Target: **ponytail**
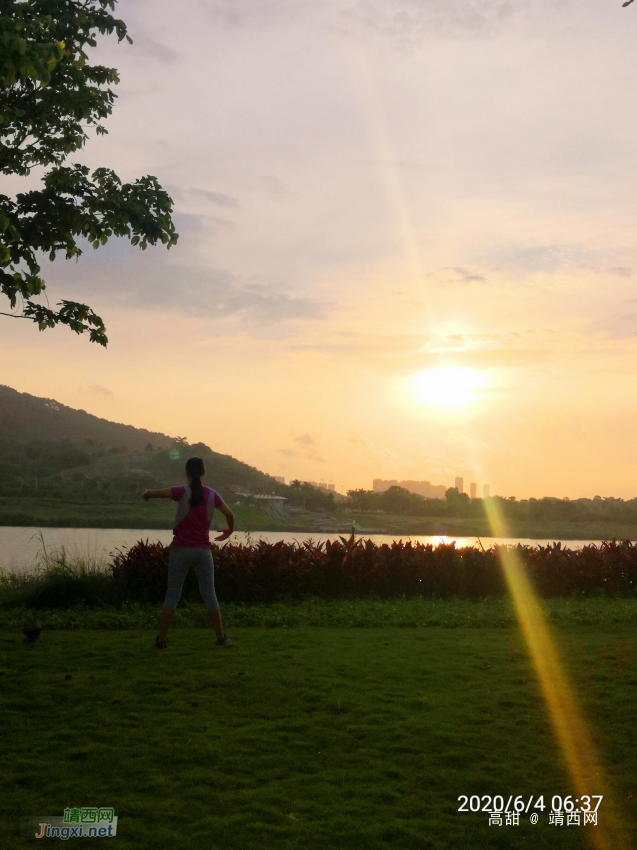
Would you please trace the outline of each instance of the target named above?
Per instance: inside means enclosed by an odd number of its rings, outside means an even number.
[[[193,476],[191,483],[191,497],[189,501],[190,507],[195,507],[202,503],[203,497],[203,492],[200,476]]]
[[[202,459],[198,457],[193,457],[188,460],[186,464],[186,473],[190,476],[191,482],[191,496],[189,503],[191,508],[196,507],[203,502],[203,493],[201,481],[201,477],[205,472],[205,467]]]

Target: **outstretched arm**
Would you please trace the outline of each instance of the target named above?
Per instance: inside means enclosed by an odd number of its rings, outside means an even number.
[[[172,488],[166,488],[164,489],[146,490],[141,493],[140,496],[147,501],[151,498],[171,498],[172,494]]]
[[[222,532],[222,534],[215,538],[215,541],[219,541],[227,539],[233,532],[235,519],[234,514],[224,501],[216,508],[226,517],[228,524],[228,528]]]

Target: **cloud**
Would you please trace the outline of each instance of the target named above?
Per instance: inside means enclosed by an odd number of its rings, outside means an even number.
[[[399,465],[399,455],[387,447],[377,444],[370,438],[362,437],[354,432],[348,439],[349,443],[360,447],[368,457],[374,460],[380,460],[386,463],[390,463],[396,466]]]
[[[296,457],[313,462],[322,463],[326,462],[325,458],[321,455],[317,449],[317,442],[309,433],[304,433],[293,438],[293,442],[299,446],[299,450],[293,449],[289,449],[283,448],[278,450],[280,454],[290,457]]]
[[[423,42],[436,39],[477,38],[495,37],[519,23],[529,28],[538,29],[545,35],[549,20],[569,5],[569,0],[525,0],[524,4],[511,0],[417,0],[345,0],[341,4],[340,21],[346,26],[352,27],[356,33],[371,32],[392,42],[400,49],[416,48]],[[551,32],[559,32],[559,28],[553,20]]]
[[[211,0],[203,0],[208,15],[214,22],[228,28],[236,28],[248,25],[255,25],[264,26],[283,23],[304,17],[306,12],[321,5],[315,0]]]
[[[487,277],[482,274],[471,272],[462,267],[455,266],[453,267],[444,267],[427,275],[427,278],[434,278],[434,282],[438,284],[465,284],[478,283],[485,284],[488,282]],[[447,272],[451,272],[452,276],[442,274]]]
[[[584,270],[602,275],[610,275],[618,277],[631,277],[634,269],[620,261],[625,259],[621,253],[595,249],[582,244],[573,243],[533,244],[510,243],[498,245],[491,253],[488,259],[496,265],[499,271],[506,270],[526,274],[542,273],[547,274],[555,274],[567,269],[578,272]]]
[[[494,257],[497,264],[507,269],[527,273],[546,272],[553,273],[567,266],[580,266],[590,258],[590,252],[582,246],[565,244],[513,244],[498,245],[494,252]]]
[[[228,207],[236,207],[238,203],[237,199],[223,193],[200,189],[189,189],[189,194],[204,198],[205,199],[221,206]]]
[[[299,443],[302,447],[307,449],[316,446],[316,441],[307,433],[294,438],[294,442]]]
[[[590,328],[593,332],[597,332],[613,339],[626,339],[637,336],[637,313],[625,313],[623,314],[617,314],[598,319],[590,324]]]
[[[261,175],[256,182],[259,187],[274,199],[279,200],[290,197],[293,193],[287,184],[281,179],[272,175]]]
[[[53,263],[43,262],[43,276],[51,284],[48,288],[50,295],[59,288],[63,297],[77,295],[91,304],[90,288],[97,290],[102,297],[108,295],[108,306],[117,305],[146,310],[173,311],[186,315],[216,320],[232,318],[249,328],[262,328],[260,332],[272,333],[284,323],[297,320],[313,320],[322,318],[326,306],[317,299],[295,293],[286,287],[254,278],[244,278],[197,258],[203,244],[214,235],[215,229],[226,221],[214,217],[182,215],[177,220],[180,242],[168,252],[163,246],[150,247],[144,252],[132,247],[126,239],[112,239],[97,251],[88,246],[77,263],[60,259]]]
[[[564,357],[567,352],[581,348],[581,335],[563,330],[541,328],[522,332],[504,330],[498,333],[468,334],[451,334],[444,337],[434,337],[428,334],[335,334],[333,339],[320,339],[310,342],[293,340],[287,344],[290,351],[315,351],[336,357],[341,361],[351,359],[378,374],[393,376],[409,376],[426,369],[439,367],[443,357],[445,365],[478,368],[526,366]]]
[[[514,16],[520,5],[506,0],[445,0],[444,4],[436,0],[359,0],[342,12],[343,18],[357,24],[361,27],[402,42],[415,42],[434,35],[452,35],[463,33],[483,35],[493,33]]]
[[[358,357],[362,355],[371,360],[377,359],[381,362],[387,362],[394,358],[399,358],[404,355],[416,352],[422,352],[425,345],[432,338],[426,333],[367,334],[350,331],[339,331],[334,334],[334,339],[322,339],[291,343],[290,348],[297,351],[317,351],[342,355],[350,355]]]
[[[109,389],[99,384],[95,383],[90,385],[86,387],[81,388],[81,392],[95,396],[105,398],[114,398],[114,393]]]
[[[428,480],[435,484],[444,484],[448,487],[454,476],[460,474],[459,470],[473,470],[475,466],[473,458],[480,443],[455,432],[451,432],[452,436],[447,436],[439,445],[438,450],[428,441],[419,436],[403,435],[402,440],[408,446],[402,456],[385,446],[377,444],[374,440],[353,432],[348,439],[350,445],[357,447],[369,469],[375,470],[374,477],[389,477],[410,480]]]
[[[337,332],[331,336],[324,334],[310,341],[291,339],[285,347],[291,352],[316,352],[335,359],[344,364],[351,362],[378,375],[393,377],[408,377],[424,370],[446,365],[479,369],[497,369],[504,370],[532,367],[579,357],[584,350],[592,354],[602,354],[603,350],[597,346],[589,327],[575,329],[562,326],[557,316],[554,327],[540,327],[484,333],[459,333],[436,336],[426,333],[369,334],[350,332]],[[501,387],[482,389],[481,394],[501,391]],[[593,328],[605,334],[607,328]]]
[[[633,269],[629,267],[621,266],[610,268],[593,268],[593,271],[598,274],[604,274],[611,275],[619,277],[631,277],[633,274]]]
[[[460,446],[474,453],[494,453],[495,449],[483,440],[472,438],[451,429],[445,442],[453,446]]]
[[[322,310],[318,302],[305,297],[293,295],[262,283],[242,281],[223,269],[200,269],[183,266],[174,270],[174,275],[153,280],[151,286],[138,288],[130,293],[121,293],[120,300],[126,303],[132,303],[136,306],[164,310],[177,310],[187,315],[219,319],[234,317],[249,325],[270,325],[292,320],[321,318]]]
[[[633,268],[629,265],[625,251],[597,249],[581,243],[529,243],[511,242],[494,244],[478,256],[478,261],[487,266],[489,273],[472,271],[462,266],[444,267],[426,276],[436,283],[448,284],[497,282],[501,286],[518,286],[524,277],[535,275],[557,275],[565,273],[581,276],[582,271],[621,278],[630,278],[633,274]]]
[[[393,41],[401,46],[414,45],[433,37],[454,37],[460,35],[483,37],[497,34],[508,24],[519,18],[529,21],[536,20],[546,26],[547,15],[564,7],[568,0],[528,0],[523,4],[507,0],[382,0],[336,0],[329,4],[315,0],[216,0],[206,3],[207,13],[214,23],[227,28],[280,26],[294,22],[305,22],[314,27],[321,25],[332,32],[337,31],[358,34],[373,33]]]
[[[167,45],[160,43],[145,35],[135,34],[133,40],[135,48],[139,53],[163,63],[173,65],[182,61],[182,55]]]

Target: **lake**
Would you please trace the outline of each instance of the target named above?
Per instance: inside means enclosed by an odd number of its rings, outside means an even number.
[[[93,564],[104,566],[109,562],[111,553],[120,548],[128,548],[140,540],[159,541],[166,545],[173,539],[171,530],[51,528],[0,527],[0,568],[8,572],[26,574],[35,572],[43,546],[50,552],[63,546],[72,561],[80,558]],[[270,542],[284,541],[289,542],[311,539],[315,542],[338,539],[338,533],[264,532],[251,533],[237,532],[230,539],[236,542],[263,540]],[[437,545],[455,540],[458,547],[479,545],[477,537],[462,537],[403,535],[402,539]],[[485,548],[498,544],[546,545],[555,541],[547,540],[482,537],[480,541]],[[391,535],[375,534],[371,535],[363,534],[364,539],[371,538],[376,544],[389,543],[400,537]],[[564,545],[574,549],[592,543],[600,544],[600,541],[584,540],[561,541]]]

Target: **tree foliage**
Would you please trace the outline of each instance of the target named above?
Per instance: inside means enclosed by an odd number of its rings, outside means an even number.
[[[154,177],[146,176],[125,184],[111,169],[99,168],[92,172],[84,165],[63,166],[64,159],[84,146],[90,128],[98,134],[107,133],[102,122],[111,113],[116,95],[111,88],[119,82],[117,69],[89,64],[87,50],[96,46],[96,36],[113,34],[132,43],[124,22],[112,16],[116,0],[0,0],[0,172],[27,177],[33,168],[53,166],[42,178],[42,188],[17,194],[15,199],[0,194],[0,291],[8,297],[14,315],[35,321],[41,330],[63,323],[78,333],[88,332],[91,340],[105,346],[107,342],[103,320],[87,305],[64,299],[53,308],[34,299],[46,290],[38,259],[43,252],[52,260],[62,251],[67,259],[80,257],[85,242],[97,249],[114,236],[126,237],[142,249],[160,242],[171,248],[178,239],[171,216],[173,202]]]
[[[309,482],[296,479],[290,482],[289,486],[290,490],[289,497],[294,503],[299,504],[305,509],[313,511],[334,511],[334,493],[317,487]]]
[[[447,513],[447,506],[442,500],[426,498],[399,486],[394,485],[381,492],[361,489],[348,491],[348,495],[351,506],[356,510],[369,511],[380,511],[400,515],[423,516],[433,516]]]

